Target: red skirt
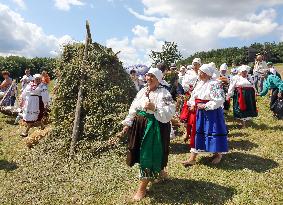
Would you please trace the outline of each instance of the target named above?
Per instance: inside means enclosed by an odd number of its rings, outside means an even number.
[[[197,104],[206,103],[209,101],[205,100],[196,99],[195,102],[195,108],[194,110],[190,110],[190,108],[188,114],[187,131],[187,138],[190,139],[190,148],[195,148],[195,143],[196,129],[196,125],[197,109]]]

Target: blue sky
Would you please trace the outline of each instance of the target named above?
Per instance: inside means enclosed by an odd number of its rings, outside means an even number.
[[[90,22],[94,40],[104,45],[112,47],[114,51],[121,51],[120,58],[126,65],[141,63],[150,64],[148,56],[150,50],[160,50],[164,40],[177,42],[185,58],[194,52],[216,48],[248,45],[254,42],[277,41],[283,41],[283,0],[272,0],[268,1],[258,0],[240,0],[236,2],[227,0],[174,0],[80,0],[0,0],[0,55],[21,55],[29,57],[40,56],[55,56],[59,54],[60,46],[68,41],[82,41],[84,37],[84,25],[87,18]]]

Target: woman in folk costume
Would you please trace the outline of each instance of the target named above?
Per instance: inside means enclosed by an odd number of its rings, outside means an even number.
[[[4,71],[3,70],[2,75],[4,79],[4,80],[0,85],[0,102],[1,102],[0,106],[11,106],[12,104],[11,97],[12,99],[13,92],[12,79],[10,77],[10,73],[8,71]]]
[[[128,133],[128,143],[127,164],[132,167],[135,163],[139,163],[140,167],[140,184],[138,189],[133,198],[134,200],[139,201],[146,195],[146,189],[149,181],[166,175],[164,169],[167,165],[168,159],[171,127],[170,122],[175,113],[175,105],[170,94],[161,84],[163,76],[162,72],[157,68],[151,68],[148,72],[146,76],[147,85],[139,91],[130,108],[129,113],[123,123],[124,126],[123,133]]]
[[[229,83],[230,81],[228,73],[227,74],[228,67],[226,63],[223,63],[220,67],[220,77],[217,79],[221,82],[225,95],[228,93]],[[229,110],[230,106],[230,98],[229,100],[225,100],[224,105],[224,110],[227,111]]]
[[[280,109],[278,109],[278,99],[281,100],[283,100],[283,82],[277,75],[270,72],[268,71],[270,70],[266,70],[264,71],[264,75],[263,90],[258,95],[262,97],[263,96],[265,96],[268,92],[270,89],[271,91],[270,108],[273,112],[275,117],[278,117],[279,119],[283,118],[283,112],[282,108]]]
[[[243,127],[245,127],[245,122],[250,119],[258,116],[258,114],[256,106],[256,97],[255,87],[252,81],[248,76],[249,66],[243,65],[238,68],[238,70],[239,74],[237,76],[233,77],[233,81],[231,83],[229,87],[226,99],[229,100],[233,95],[233,114],[235,118],[242,120]]]
[[[222,157],[222,153],[228,152],[227,133],[228,135],[227,129],[224,118],[224,113],[222,108],[225,98],[224,92],[221,85],[218,81],[212,79],[213,74],[215,74],[215,70],[210,64],[205,64],[200,67],[199,72],[199,79],[200,79],[191,95],[189,102],[188,102],[191,110],[196,110],[197,116],[196,115],[196,122],[195,147],[191,149],[191,154],[188,160],[183,162],[183,165],[186,166],[194,165],[196,162],[196,158],[198,153],[213,153],[213,158],[212,163],[217,164],[221,161]]]
[[[185,140],[186,141],[190,139],[190,148],[194,148],[195,125],[196,113],[194,110],[190,110],[188,106],[187,102],[191,95],[193,91],[198,80],[198,71],[201,65],[201,59],[199,58],[195,58],[192,63],[192,69],[187,71],[182,85],[184,89],[185,93],[185,98],[183,107],[180,116],[180,120],[185,123],[187,132]]]
[[[36,74],[32,77],[34,77],[34,81],[29,84],[24,90],[21,97],[21,105],[23,112],[23,119],[26,124],[26,130],[20,135],[23,137],[27,137],[29,129],[31,128],[33,124],[37,122],[41,122],[41,127],[44,128],[42,120],[44,113],[45,109],[48,107],[49,101],[49,96],[46,84],[42,83],[42,77],[40,74]]]
[[[220,73],[217,68],[215,63],[214,62],[210,62],[209,64],[213,69],[214,67],[214,73],[212,77],[213,80],[217,80],[220,76]]]

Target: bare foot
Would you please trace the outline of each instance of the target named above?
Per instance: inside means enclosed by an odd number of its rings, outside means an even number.
[[[146,190],[138,190],[133,197],[133,201],[139,201],[143,199],[146,195]]]
[[[164,180],[168,178],[168,173],[166,171],[162,170],[160,174],[160,177]]]
[[[222,154],[216,154],[213,159],[212,162],[212,164],[216,164],[215,165],[220,163],[220,162],[222,158]]]
[[[166,180],[167,178],[168,180],[168,173],[166,171],[162,170],[160,173],[159,178],[156,179],[152,181],[152,184],[155,184]]]
[[[25,138],[29,135],[26,133],[21,133],[20,136],[24,138]]]
[[[189,159],[189,160],[181,162],[182,163],[184,167],[192,166],[196,164],[196,161],[194,160]]]

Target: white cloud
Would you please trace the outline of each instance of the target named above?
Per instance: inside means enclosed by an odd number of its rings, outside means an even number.
[[[71,6],[83,6],[85,3],[81,0],[54,0],[55,4],[55,7],[59,9],[60,10],[62,10],[66,11],[70,10]]]
[[[205,0],[190,0],[190,2],[183,0],[142,0],[144,7],[144,13],[140,14],[130,9],[128,9],[134,16],[142,20],[154,22],[154,27],[153,34],[150,33],[146,36],[152,36],[152,38],[158,41],[163,40],[177,42],[184,56],[191,54],[198,51],[209,50],[209,49],[222,47],[221,41],[225,38],[235,38],[251,40],[278,32],[278,25],[276,22],[276,10],[270,8],[274,6],[283,4],[283,0],[245,0],[229,1],[217,0],[213,1]]]
[[[140,14],[136,12],[131,8],[127,8],[127,10],[137,18],[142,20],[156,22],[154,21],[158,21],[158,18],[156,17],[148,16]]]
[[[113,51],[116,52],[120,51],[119,56],[120,60],[124,63],[125,66],[132,65],[140,63],[148,65],[152,64],[151,63],[151,61],[149,57],[150,50],[160,50],[162,46],[163,42],[162,41],[158,41],[153,35],[149,35],[148,29],[149,28],[138,25],[132,29],[134,36],[132,40],[129,40],[128,36],[120,40],[116,38],[113,38],[106,41],[106,46],[109,47],[113,48]]]
[[[52,56],[60,50],[60,45],[66,41],[70,41],[71,37],[66,35],[60,38],[58,38],[52,35],[46,35],[42,29],[42,28],[33,23],[27,22],[21,17],[21,15],[13,11],[8,7],[6,5],[0,4],[0,54],[5,55],[10,54],[30,57],[41,56]]]
[[[126,65],[132,65],[140,62],[140,60],[138,57],[137,50],[129,44],[131,43],[127,37],[120,40],[116,38],[112,38],[107,40],[106,42],[106,46],[112,48],[114,52],[120,52],[119,55],[120,60]]]
[[[162,46],[163,42],[162,41],[158,41],[154,36],[155,35],[149,35],[148,29],[149,28],[138,25],[132,29],[132,31],[135,35],[132,40],[131,42],[134,47],[139,50],[148,52],[151,50],[160,50]]]
[[[219,34],[220,37],[224,37],[225,38],[230,37],[249,38],[254,38],[266,35],[270,33],[275,30],[278,26],[278,25],[274,20],[276,17],[276,12],[273,8],[268,10],[263,10],[259,15],[255,15],[255,14],[251,15],[248,20],[245,21],[241,20],[232,20],[227,23],[224,28]]]
[[[22,0],[11,0],[16,4],[22,9],[26,9],[26,5],[24,1]]]

